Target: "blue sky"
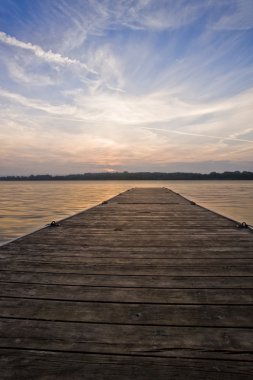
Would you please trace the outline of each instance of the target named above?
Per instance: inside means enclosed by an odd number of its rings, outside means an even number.
[[[253,170],[253,0],[133,0],[32,0],[0,0],[0,175],[43,173],[58,174],[116,170],[143,171],[196,171]]]

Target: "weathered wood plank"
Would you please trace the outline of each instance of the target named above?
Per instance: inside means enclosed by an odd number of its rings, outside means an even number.
[[[49,245],[60,245],[64,238],[64,245],[68,245],[72,247],[76,244],[83,246],[102,246],[106,245],[112,247],[144,247],[148,245],[152,247],[190,247],[194,248],[203,245],[203,249],[211,245],[214,247],[221,245],[240,245],[241,247],[253,251],[253,246],[252,237],[244,236],[239,237],[230,235],[226,238],[225,236],[211,236],[207,234],[205,235],[193,235],[189,234],[188,236],[184,234],[166,236],[164,235],[145,235],[131,235],[131,236],[115,234],[113,236],[102,234],[93,236],[88,234],[83,234],[82,236],[76,235],[72,236],[68,234],[63,235],[54,233],[56,235],[48,236],[35,236],[27,237],[27,242],[35,245],[46,239]],[[73,243],[71,245],[71,239],[73,239]],[[186,244],[188,240],[189,244]]]
[[[235,304],[239,305],[253,304],[253,289],[183,289],[131,288],[103,287],[74,286],[62,285],[19,284],[18,288],[15,283],[1,283],[0,292],[0,296],[25,298],[74,300],[87,301],[114,302],[123,302],[150,303],[154,304],[158,303],[169,304]]]
[[[56,350],[111,354],[127,354],[149,356],[200,358],[221,359],[248,360],[253,361],[253,329],[243,328],[188,327],[125,325],[67,322],[9,319],[0,318],[0,334],[0,347],[37,349],[44,350]]]
[[[89,257],[75,256],[75,264],[81,264],[91,266],[110,265],[143,266],[143,264],[150,266],[161,266],[168,267],[181,265],[183,266],[194,265],[211,267],[212,266],[226,266],[228,262],[228,259],[218,258],[183,258],[149,257],[139,258],[133,257],[129,258],[115,257]],[[73,257],[69,256],[69,257],[57,255],[56,258],[54,255],[38,256],[27,257],[25,261],[32,264],[41,263],[52,263],[67,264],[73,262]],[[253,266],[253,258],[242,258],[239,257],[235,258],[230,258],[230,265],[233,267],[249,266]],[[13,259],[13,255],[6,255],[6,257],[0,257],[0,266],[5,267]],[[24,256],[19,256],[14,258],[16,263],[24,261]]]
[[[193,248],[189,247],[176,247],[172,246],[164,247],[124,247],[116,248],[118,247],[98,246],[92,247],[75,245],[71,247],[68,245],[49,245],[45,242],[36,245],[30,244],[25,244],[14,246],[10,244],[3,247],[0,251],[0,257],[4,258],[7,257],[14,258],[10,255],[14,255],[18,258],[22,258],[24,256],[30,258],[47,256],[51,257],[55,256],[66,257],[73,257],[77,256],[84,257],[93,257],[138,258],[189,258],[228,258],[235,259],[251,258],[252,260],[253,255],[252,251],[239,246],[219,246],[215,247],[209,246],[207,247],[197,246]]]
[[[57,273],[35,272],[21,272],[0,271],[0,282],[6,282],[40,284],[56,284],[77,286],[81,285],[86,286],[104,286],[113,287],[154,288],[158,289],[163,288],[169,289],[173,288],[182,289],[196,289],[200,288],[209,289],[253,289],[253,277],[242,276],[238,277],[234,276],[219,276],[203,276],[199,277],[193,276],[186,277],[182,276],[161,276],[153,274],[153,275],[136,276],[120,275],[89,275],[73,273]],[[16,285],[18,289],[20,285]]]
[[[155,325],[174,326],[195,326],[218,327],[251,327],[253,316],[253,306],[223,305],[156,305],[155,307],[151,304],[138,303],[132,304],[100,302],[86,302],[50,300],[28,299],[22,299],[6,298],[4,297],[0,299],[0,318],[14,318],[31,319],[53,321],[63,321],[86,322],[101,323]]]
[[[0,252],[0,261],[3,259],[8,259],[23,260],[21,259],[34,260],[39,259],[43,261],[47,259],[54,261],[59,260],[86,260],[86,258],[129,259],[154,259],[158,260],[171,259],[195,259],[199,260],[210,259],[218,259],[235,260],[252,259],[253,254],[249,251],[245,251],[245,249],[229,250],[220,250],[204,249],[200,250],[196,247],[193,251],[191,248],[179,249],[170,248],[152,249],[154,250],[139,249],[139,251],[135,251],[132,249],[126,249],[111,247],[111,249],[105,249],[101,247],[74,247],[71,249],[65,246],[57,249],[57,246],[47,250],[45,245],[36,249],[35,249],[33,245],[27,249],[25,247],[17,252],[15,249],[3,251]]]
[[[116,264],[112,263],[107,265],[105,264],[91,264],[59,263],[61,262],[53,263],[45,263],[42,261],[32,262],[28,262],[24,260],[15,261],[13,260],[4,260],[4,270],[41,272],[58,273],[73,273],[94,274],[141,275],[153,275],[154,273],[157,275],[180,276],[252,276],[253,270],[253,265],[243,265],[239,266],[230,264],[230,261],[225,265],[213,265],[211,266],[194,264],[181,266],[165,265],[144,265],[137,265],[133,264],[129,265],[125,264]]]
[[[253,373],[251,363],[246,361],[216,360],[211,360],[187,358],[184,359],[175,357],[170,358],[134,356],[124,355],[109,355],[45,351],[6,349],[0,349],[0,360],[1,368],[5,374],[5,379],[15,379],[24,380],[31,379],[31,372],[35,379],[42,380],[63,380],[78,379],[92,380],[97,379],[102,380],[128,380],[132,379],[147,380],[159,379],[162,380],[175,380],[173,379],[186,380],[251,380]]]

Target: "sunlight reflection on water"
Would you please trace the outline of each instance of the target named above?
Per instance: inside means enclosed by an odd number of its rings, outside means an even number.
[[[210,209],[241,222],[244,221],[249,224],[253,224],[253,182],[249,181],[46,181],[38,182],[32,181],[16,182],[0,182],[0,204],[1,208],[0,223],[0,245],[13,239],[42,227],[53,220],[58,220],[74,214],[83,210],[91,207],[121,192],[133,187],[167,187],[196,202]]]

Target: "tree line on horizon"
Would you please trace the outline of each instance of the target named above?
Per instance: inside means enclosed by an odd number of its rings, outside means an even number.
[[[197,173],[173,172],[174,173],[156,172],[129,172],[126,171],[122,172],[112,172],[90,173],[77,174],[61,175],[53,175],[47,174],[43,175],[39,174],[38,175],[20,176],[4,176],[0,177],[0,181],[23,181],[27,180],[31,181],[46,180],[220,180],[218,179],[227,180],[253,180],[253,172],[245,171],[239,172],[241,171],[226,171],[222,173],[215,172],[211,172],[207,174]]]

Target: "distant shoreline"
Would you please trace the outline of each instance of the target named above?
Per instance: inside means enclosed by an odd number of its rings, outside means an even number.
[[[172,173],[150,172],[138,172],[134,173],[128,172],[99,173],[70,174],[68,175],[48,175],[50,174],[42,175],[16,176],[4,176],[0,177],[0,181],[53,181],[84,180],[82,181],[93,180],[105,181],[112,180],[153,180],[157,181],[166,180],[253,180],[253,172],[243,171],[244,172],[237,171],[231,172],[227,171],[222,173],[212,172],[207,174],[197,173],[192,173],[176,172]]]

